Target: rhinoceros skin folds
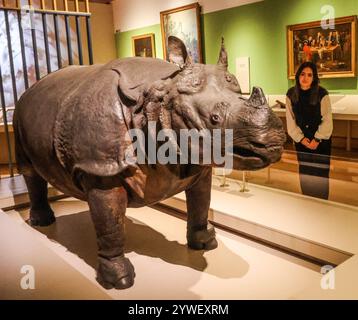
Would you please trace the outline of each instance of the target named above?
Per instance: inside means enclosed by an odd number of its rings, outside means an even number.
[[[268,106],[262,88],[253,87],[251,98],[243,99],[237,79],[228,70],[227,55],[223,42],[221,48],[217,65],[208,65],[193,63],[179,38],[169,37],[170,58],[178,64],[150,58],[133,58],[119,59],[103,65],[81,66],[69,66],[46,76],[27,90],[18,102],[14,114],[14,126],[18,171],[23,174],[28,188],[31,205],[29,222],[33,225],[45,226],[55,222],[55,216],[47,200],[47,181],[66,194],[88,202],[92,219],[96,230],[98,247],[97,281],[105,288],[125,289],[133,285],[135,274],[133,265],[124,254],[125,236],[124,218],[127,207],[138,207],[150,205],[185,190],[187,201],[187,234],[188,248],[196,250],[211,250],[217,247],[214,228],[207,222],[210,203],[212,167],[218,164],[214,161],[208,164],[202,161],[203,147],[194,143],[188,143],[190,151],[197,149],[200,155],[199,162],[177,163],[151,163],[140,161],[129,137],[132,129],[140,130],[147,139],[149,124],[154,122],[157,129],[172,130],[178,138],[182,129],[196,132],[232,131],[233,168],[244,170],[258,170],[279,160],[282,152],[285,136],[281,122]],[[150,152],[157,152],[162,143],[167,143],[179,156],[183,151],[178,140],[172,139],[168,142],[156,142],[152,148],[145,147],[145,160]]]

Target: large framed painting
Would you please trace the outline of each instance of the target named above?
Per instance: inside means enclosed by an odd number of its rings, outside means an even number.
[[[200,6],[198,2],[173,9],[160,12],[163,47],[163,58],[168,61],[168,36],[176,36],[184,42],[188,52],[191,56],[193,62],[202,63],[201,38],[200,15]]]
[[[357,16],[351,16],[334,19],[334,24],[325,26],[322,29],[321,21],[293,25],[287,26],[288,76],[290,79],[294,79],[295,74],[300,64],[306,61],[313,61],[317,66],[320,78],[356,77],[356,34]]]
[[[155,48],[154,37],[154,33],[149,33],[151,34],[147,34],[135,36],[132,37],[132,46],[133,56],[142,57],[150,57],[155,58]]]

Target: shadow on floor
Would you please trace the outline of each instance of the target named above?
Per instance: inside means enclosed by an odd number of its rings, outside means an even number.
[[[134,252],[138,254],[161,259],[167,263],[184,266],[200,271],[206,272],[221,278],[241,278],[248,272],[249,266],[247,262],[228,248],[219,239],[219,247],[215,250],[208,252],[201,250],[197,251],[189,249],[186,245],[181,244],[176,241],[170,241],[166,239],[164,235],[158,232],[152,228],[133,218],[126,218],[126,242],[125,253]],[[89,212],[81,212],[79,213],[57,217],[56,223],[47,227],[36,227],[38,231],[44,234],[50,239],[56,241],[81,258],[95,269],[97,265],[97,250],[95,230],[91,220]],[[210,269],[208,265],[207,255],[212,257],[210,260]],[[184,228],[183,232],[187,232]]]

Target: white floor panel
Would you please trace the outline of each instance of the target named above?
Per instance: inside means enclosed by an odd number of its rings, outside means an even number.
[[[240,183],[227,178],[230,187],[224,188],[217,187],[221,180],[214,176],[211,197],[211,209],[215,212],[220,212],[276,230],[310,241],[353,254],[358,253],[358,207],[350,206],[328,201],[252,184],[248,184],[249,191],[244,193],[240,192]],[[183,192],[172,197],[180,200],[185,201],[185,193]]]
[[[64,261],[60,255],[53,249],[56,245],[52,243],[44,236],[36,231],[30,229],[28,226],[14,222],[8,215],[0,210],[0,300],[9,299],[111,299],[106,293],[100,290],[82,274],[81,270],[78,270]],[[33,284],[28,280],[29,270],[34,276],[34,288],[27,288],[27,286]],[[47,247],[44,243],[48,243]],[[32,270],[28,269],[31,266]]]
[[[185,244],[186,222],[159,211],[147,207],[138,209],[129,209],[127,213],[127,241],[126,252],[136,270],[135,286],[126,290],[105,290],[98,285],[95,280],[96,253],[97,249],[95,235],[86,203],[73,199],[66,199],[52,203],[58,222],[48,227],[34,229],[24,224],[28,211],[13,211],[0,215],[10,221],[6,225],[0,222],[0,229],[7,228],[8,234],[10,228],[14,228],[11,236],[20,239],[25,232],[27,238],[31,233],[33,240],[27,239],[26,246],[15,247],[17,252],[11,252],[1,247],[0,255],[7,258],[9,263],[28,264],[28,256],[22,254],[34,247],[43,247],[47,254],[55,255],[68,268],[79,274],[78,279],[58,270],[60,262],[53,267],[54,271],[43,274],[42,280],[53,285],[28,291],[28,298],[34,292],[33,298],[50,295],[53,299],[59,290],[57,286],[73,287],[78,280],[76,296],[88,299],[88,292],[93,292],[93,298],[102,299],[108,295],[114,299],[285,299],[293,297],[307,287],[320,287],[321,274],[313,266],[284,254],[223,231],[217,230],[219,246],[216,250],[206,252],[189,250]],[[14,279],[9,276],[0,280],[0,284],[5,285],[8,291],[11,286],[18,286],[18,274],[14,274]],[[90,289],[82,289],[80,283],[84,278]],[[4,273],[5,263],[0,263],[0,273]],[[1,289],[0,296],[5,292]],[[12,221],[3,215],[11,217]],[[22,225],[21,232],[18,225]]]

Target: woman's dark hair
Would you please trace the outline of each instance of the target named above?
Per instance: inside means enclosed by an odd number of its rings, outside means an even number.
[[[299,97],[301,86],[300,88],[299,78],[303,70],[303,69],[308,68],[307,67],[311,69],[313,74],[313,80],[311,86],[311,91],[310,104],[314,105],[317,104],[318,100],[319,90],[319,82],[318,71],[316,66],[314,63],[310,61],[305,61],[307,62],[302,63],[298,69],[295,76],[295,87],[294,92],[292,97],[293,103],[297,103],[299,99]]]

